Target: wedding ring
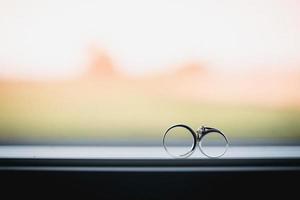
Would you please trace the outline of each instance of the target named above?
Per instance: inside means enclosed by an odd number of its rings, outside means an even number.
[[[183,124],[176,124],[178,125],[174,125],[168,128],[164,134],[163,139],[163,146],[166,152],[171,156],[175,158],[186,158],[192,155],[196,148],[197,140],[197,134],[194,132],[195,131],[188,126]],[[177,153],[171,150],[171,146],[167,144],[167,135],[168,137],[171,133],[171,131],[173,131],[176,129],[181,129],[179,128],[184,129],[185,133],[189,134],[192,136],[191,139],[191,144],[190,149],[187,145],[188,150],[185,149],[184,153]],[[177,149],[179,149],[178,144],[177,147],[172,147]]]
[[[227,138],[220,130],[213,128],[205,127],[201,127],[201,129],[199,129],[196,131],[198,134],[198,145],[201,152],[206,156],[210,158],[218,158],[224,155],[227,151],[229,147],[229,142]],[[205,147],[204,144],[207,141],[204,141],[209,139],[206,139],[212,136],[213,135],[215,141],[211,141],[211,142],[213,146]]]

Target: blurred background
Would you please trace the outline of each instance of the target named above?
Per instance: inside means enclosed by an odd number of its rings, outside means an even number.
[[[296,0],[233,0],[219,1],[181,0],[154,0],[150,1],[132,0],[121,1],[63,0],[0,0],[0,144],[125,144],[134,145],[161,144],[162,135],[166,128],[176,123],[185,123],[195,128],[204,125],[218,128],[225,132],[232,141],[242,144],[255,143],[300,144],[300,3]]]

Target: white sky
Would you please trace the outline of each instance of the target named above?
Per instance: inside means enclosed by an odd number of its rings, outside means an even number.
[[[207,63],[216,70],[245,69],[252,67],[279,67],[300,68],[300,3],[295,0],[251,0],[247,1],[239,0],[209,0],[205,1],[195,0],[153,0],[149,1],[135,0],[83,1],[69,0],[0,0],[0,76],[12,77],[16,76],[36,78],[57,77],[79,73],[83,70],[86,60],[88,47],[92,44],[96,44],[108,50],[124,72],[136,74],[165,69],[171,65],[191,60],[198,60]]]

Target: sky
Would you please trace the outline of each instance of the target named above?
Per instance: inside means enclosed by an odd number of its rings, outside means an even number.
[[[227,71],[257,68],[287,69],[300,68],[300,1],[292,0],[229,0],[223,1],[213,0],[209,1],[191,0],[154,0],[150,1],[136,0],[112,0],[108,1],[76,0],[0,0],[0,77],[55,78],[70,76],[82,73],[89,61],[88,48],[95,46],[107,50],[113,58],[120,70],[129,74],[136,75],[165,70],[177,64],[196,60],[205,63],[214,70],[222,70]]]

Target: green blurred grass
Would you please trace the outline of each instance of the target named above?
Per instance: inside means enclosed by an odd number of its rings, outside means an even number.
[[[79,89],[44,87],[30,88],[26,88],[11,92],[2,90],[0,101],[0,140],[14,140],[31,139],[45,141],[50,139],[65,140],[95,139],[96,140],[117,138],[136,139],[160,139],[165,129],[169,126],[176,123],[185,123],[195,128],[204,125],[218,128],[224,131],[230,138],[249,139],[269,138],[276,139],[300,139],[300,108],[281,108],[253,106],[247,105],[213,104],[192,101],[185,99],[171,98],[161,95],[150,95],[145,92],[130,90],[117,90],[113,88],[99,92],[97,88],[88,87]]]

